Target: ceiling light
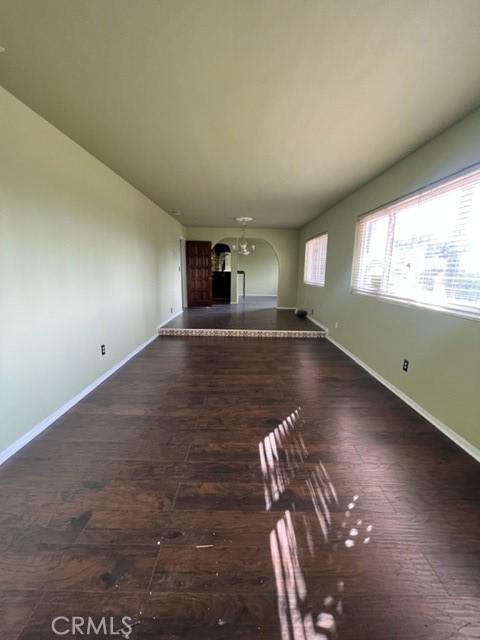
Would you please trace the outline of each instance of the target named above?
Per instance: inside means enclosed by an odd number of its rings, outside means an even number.
[[[0,53],[5,53],[6,51],[6,49],[2,46],[0,44]]]
[[[246,223],[253,221],[253,217],[244,217],[236,217],[235,220],[242,224],[242,232],[241,237],[237,240],[236,244],[232,244],[232,250],[236,252],[240,255],[246,256],[250,255],[251,252],[255,251],[255,244],[248,245],[248,242],[246,238]]]

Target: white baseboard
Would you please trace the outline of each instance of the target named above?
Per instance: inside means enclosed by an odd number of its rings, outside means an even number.
[[[297,307],[281,306],[277,306],[276,309],[281,310],[295,310],[296,308]]]
[[[365,370],[373,377],[429,422],[443,433],[466,452],[480,463],[480,450],[430,413],[402,391],[382,376],[334,339],[327,335],[327,339]]]
[[[319,327],[325,331],[326,331],[328,337],[328,328],[323,325],[316,320],[316,319],[311,316],[307,314],[307,319],[309,320]]]
[[[185,310],[186,309],[183,309],[175,313],[157,327],[157,330],[163,327],[175,318],[182,314]]]
[[[59,418],[102,383],[131,359],[151,343],[159,337],[157,333],[127,355],[120,361],[72,398],[55,411],[40,422],[1,452],[0,453],[0,465],[2,464],[46,429]]]

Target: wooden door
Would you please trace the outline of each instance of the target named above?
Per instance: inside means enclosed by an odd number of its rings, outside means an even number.
[[[207,241],[187,241],[187,280],[188,302],[188,307],[203,306],[212,306],[212,272],[211,243]]]

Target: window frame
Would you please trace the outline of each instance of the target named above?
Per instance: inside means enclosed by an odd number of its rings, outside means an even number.
[[[411,300],[383,293],[361,290],[355,287],[355,278],[361,254],[361,248],[359,240],[360,224],[366,218],[384,212],[387,216],[389,208],[406,202],[428,191],[446,186],[450,183],[467,176],[480,170],[480,163],[476,163],[459,171],[423,186],[413,191],[385,203],[358,216],[356,220],[350,283],[350,294],[368,297],[391,304],[409,308],[421,309],[469,320],[480,322],[480,311],[468,311],[422,301]]]
[[[328,231],[324,231],[305,240],[304,251],[304,258],[303,281],[303,285],[313,286],[321,288],[325,288],[326,284],[326,272],[327,268],[328,248]],[[323,283],[315,282],[310,281],[306,280],[306,267],[307,247],[308,243],[323,237],[326,237],[325,250],[324,266],[323,279]]]

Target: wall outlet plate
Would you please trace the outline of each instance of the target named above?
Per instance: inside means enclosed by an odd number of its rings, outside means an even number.
[[[101,354],[102,356],[106,355],[106,345],[102,344],[104,345],[101,345]]]
[[[409,360],[405,359],[404,359],[402,368],[404,372],[407,372],[409,368]]]

